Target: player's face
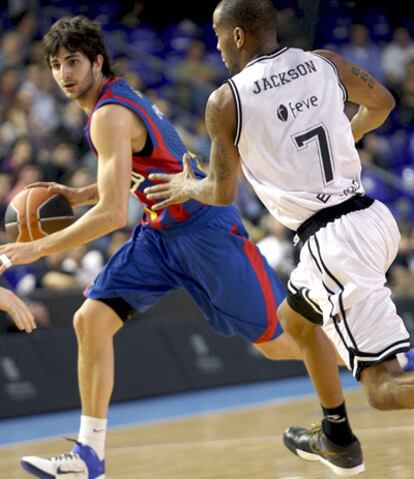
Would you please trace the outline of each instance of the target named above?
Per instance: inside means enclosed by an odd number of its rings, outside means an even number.
[[[72,100],[79,100],[86,96],[95,83],[94,69],[88,57],[81,52],[72,52],[61,46],[56,56],[50,58],[50,65],[54,79],[67,97]]]
[[[226,67],[230,72],[233,75],[237,73],[242,69],[239,63],[238,58],[238,51],[234,42],[233,32],[230,28],[226,28],[220,21],[220,13],[219,9],[214,12],[213,19],[213,29],[217,37],[217,50],[221,53],[221,57]]]

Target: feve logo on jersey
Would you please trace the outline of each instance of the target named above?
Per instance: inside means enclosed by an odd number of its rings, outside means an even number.
[[[289,102],[288,105],[289,109],[284,105],[282,104],[278,106],[277,111],[277,115],[280,120],[284,122],[288,121],[289,114],[289,110],[295,119],[299,114],[310,110],[319,106],[319,98],[314,95],[311,96],[304,99],[293,102]]]
[[[281,104],[277,109],[277,115],[280,120],[284,122],[286,122],[288,118],[288,111],[285,105]]]

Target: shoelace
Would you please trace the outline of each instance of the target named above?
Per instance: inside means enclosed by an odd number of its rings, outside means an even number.
[[[68,453],[61,454],[58,456],[52,457],[51,460],[52,461],[56,462],[60,462],[68,460],[75,460],[80,459],[79,455],[72,452]]]

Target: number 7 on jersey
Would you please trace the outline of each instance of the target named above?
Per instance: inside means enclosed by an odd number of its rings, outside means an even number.
[[[330,150],[328,133],[323,124],[317,126],[303,132],[301,132],[293,136],[295,144],[299,151],[306,149],[312,142],[316,142],[318,153],[322,168],[322,173],[325,186],[333,180],[333,164]]]

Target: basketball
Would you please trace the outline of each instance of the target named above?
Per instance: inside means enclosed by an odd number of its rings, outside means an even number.
[[[23,190],[12,199],[7,208],[5,214],[5,228],[8,236],[12,242],[28,242],[39,239],[64,228],[73,223],[76,219],[69,201],[63,196],[50,191],[47,187],[39,186]]]

